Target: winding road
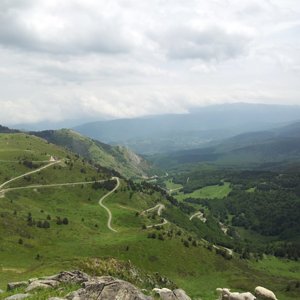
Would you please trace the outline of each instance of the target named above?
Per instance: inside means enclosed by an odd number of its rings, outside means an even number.
[[[57,160],[59,161],[52,162],[44,166],[34,170],[18,176],[11,179],[7,181],[0,185],[0,190],[5,186],[10,183],[14,181],[24,177],[25,176],[33,174],[38,172],[44,169],[51,167],[53,165],[57,164],[61,162],[61,160]]]
[[[142,215],[148,212],[155,210],[157,210],[158,217],[159,216],[161,216],[161,213],[164,208],[165,210],[165,206],[162,204],[157,204],[157,205],[153,207],[148,209],[141,212]],[[162,223],[151,225],[145,226],[149,229],[150,228],[161,226],[162,226],[168,223],[168,221],[164,218]]]
[[[201,221],[205,223],[207,219],[205,218],[202,212],[197,212],[191,216],[189,220],[191,221],[193,218],[198,217]]]
[[[114,229],[113,229],[111,225],[112,218],[112,214],[108,207],[106,207],[103,203],[104,199],[111,195],[114,192],[119,188],[120,182],[119,178],[117,177],[112,177],[112,180],[116,180],[117,182],[117,183],[114,189],[109,192],[102,197],[99,201],[99,205],[104,208],[107,212],[109,217],[107,222],[107,226],[111,231],[116,232],[118,231]]]

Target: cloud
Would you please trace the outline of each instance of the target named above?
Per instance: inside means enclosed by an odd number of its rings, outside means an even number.
[[[215,61],[217,62],[237,57],[246,53],[247,47],[251,38],[245,34],[237,32],[229,32],[224,28],[215,26],[211,26],[203,29],[191,28],[185,26],[183,27],[177,27],[173,28],[158,38],[160,43],[166,50],[167,55],[172,59],[200,59],[206,61]]]
[[[53,1],[53,5],[43,5],[43,2],[35,1],[25,1],[26,5],[20,5],[20,1],[12,1],[12,3],[5,1],[3,5],[4,10],[0,15],[0,44],[9,47],[14,47],[25,50],[57,54],[73,54],[73,55],[92,52],[112,54],[128,52],[131,47],[131,32],[121,25],[119,11],[113,12],[108,18],[101,11],[95,12],[89,10],[83,5],[77,4],[71,1],[66,1],[61,7]]]
[[[300,77],[299,34],[300,4],[298,0],[213,0],[151,0],[63,0],[0,0],[0,121],[7,124],[51,120],[104,117],[108,118],[141,116],[147,114],[188,111],[190,107],[223,102],[238,101],[299,104],[300,91],[299,84]]]

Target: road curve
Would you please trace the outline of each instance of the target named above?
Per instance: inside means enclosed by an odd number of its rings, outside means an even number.
[[[13,178],[5,182],[0,185],[0,190],[6,185],[16,180],[24,177],[25,176],[30,175],[36,173],[53,165],[57,164],[61,162],[61,160],[57,160],[59,161],[52,162],[44,166],[32,171],[26,173]]]
[[[161,211],[166,208],[165,207],[163,204],[157,204],[157,205],[153,207],[148,209],[141,212],[141,214],[144,214],[153,210],[157,210],[158,217],[159,216],[161,215]]]
[[[111,225],[112,217],[111,211],[110,211],[108,207],[106,207],[103,203],[104,199],[111,195],[113,192],[117,190],[120,184],[120,182],[118,177],[112,177],[112,180],[116,180],[117,182],[117,183],[114,189],[109,192],[102,197],[99,201],[99,205],[104,208],[107,212],[109,217],[107,222],[107,226],[111,231],[116,232],[118,231],[114,229],[113,229]]]

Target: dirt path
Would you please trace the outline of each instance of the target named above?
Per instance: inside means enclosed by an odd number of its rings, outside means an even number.
[[[111,195],[113,192],[117,190],[120,184],[120,181],[118,177],[112,177],[112,179],[117,181],[117,183],[114,189],[109,192],[102,197],[99,201],[99,205],[104,208],[107,212],[109,217],[107,222],[107,226],[111,231],[116,232],[118,231],[114,229],[113,229],[111,225],[112,218],[112,214],[108,207],[106,207],[103,203],[104,199]]]
[[[159,216],[161,215],[161,211],[166,208],[165,207],[163,204],[157,204],[157,205],[153,207],[148,209],[141,212],[141,214],[144,214],[151,211],[156,210],[157,210],[158,217]]]
[[[160,216],[161,216],[161,213],[164,208],[165,210],[165,206],[162,204],[157,204],[157,205],[153,207],[148,209],[141,212],[141,215],[143,215],[148,212],[150,212],[156,210],[157,210],[157,215]],[[146,226],[147,228],[151,228],[155,227],[162,226],[168,223],[169,222],[165,219],[163,219],[163,222],[158,224],[150,225]]]
[[[8,188],[0,191],[3,193],[16,190],[29,189],[33,189],[33,188],[37,189],[42,188],[47,188],[65,186],[72,186],[79,185],[92,184],[96,182],[99,183],[107,181],[108,180],[100,180],[96,181],[87,181],[79,182],[61,183],[52,184],[38,185],[33,185],[20,187],[10,188]]]
[[[7,181],[0,185],[0,190],[6,185],[12,182],[24,177],[25,176],[33,174],[38,172],[44,169],[51,167],[53,165],[57,164],[61,162],[61,160],[57,160],[59,161],[52,162],[44,166],[32,171],[26,173],[13,178]]]
[[[202,212],[198,212],[194,214],[190,217],[189,221],[190,220],[191,222],[192,219],[196,217],[200,219],[201,221],[205,223],[207,219],[205,218]]]

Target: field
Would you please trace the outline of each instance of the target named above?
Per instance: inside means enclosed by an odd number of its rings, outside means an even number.
[[[209,199],[213,199],[217,198],[220,199],[225,197],[229,194],[231,190],[230,183],[226,182],[225,181],[224,185],[219,185],[209,186],[199,189],[196,190],[191,193],[186,193],[186,194],[178,192],[175,196],[175,198],[181,201],[188,198]]]

